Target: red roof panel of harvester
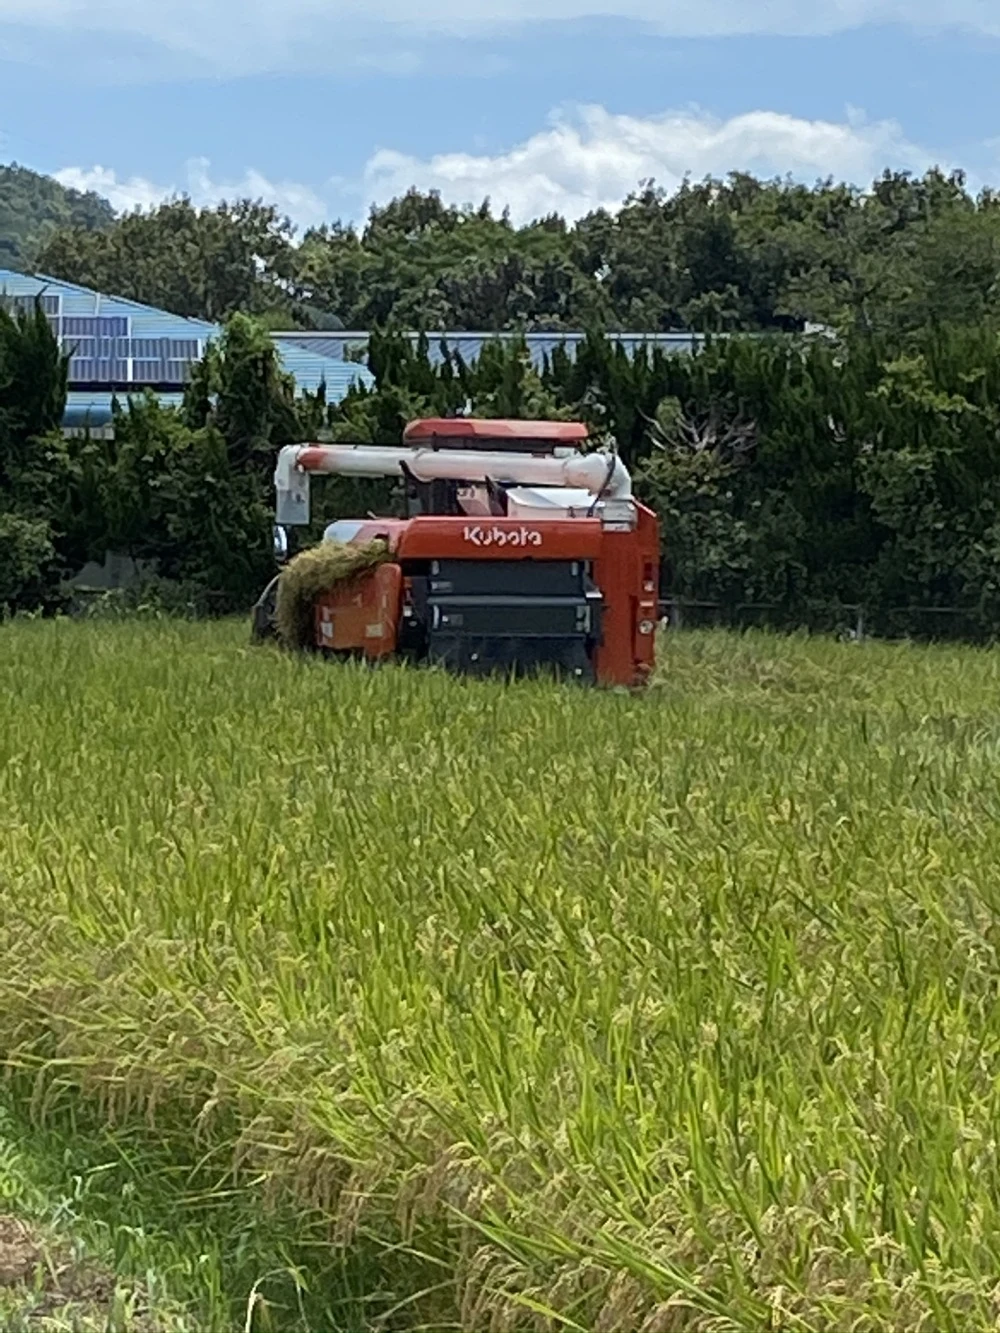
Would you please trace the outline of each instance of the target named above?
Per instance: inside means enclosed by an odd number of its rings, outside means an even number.
[[[438,439],[493,440],[500,442],[522,442],[535,441],[566,445],[577,444],[587,439],[589,433],[586,425],[578,422],[546,421],[525,421],[501,419],[443,418],[412,421],[404,430],[403,438],[406,443]]]

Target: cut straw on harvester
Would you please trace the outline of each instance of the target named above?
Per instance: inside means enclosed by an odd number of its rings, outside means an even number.
[[[295,556],[282,571],[276,590],[275,623],[279,639],[285,647],[302,650],[309,647],[314,641],[313,614],[316,598],[371,570],[389,558],[388,546],[384,541],[377,539],[365,544],[353,545],[328,540]]]

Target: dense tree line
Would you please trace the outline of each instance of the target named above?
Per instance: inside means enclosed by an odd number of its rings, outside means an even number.
[[[490,347],[473,368],[451,355],[434,371],[425,352],[390,338],[374,340],[371,361],[379,381],[376,393],[353,392],[341,407],[334,429],[353,439],[396,439],[402,421],[418,414],[458,411],[467,402],[482,414],[586,418],[597,439],[611,440],[634,471],[638,491],[661,515],[665,589],[682,599],[716,603],[725,617],[752,603],[774,623],[836,628],[854,624],[859,605],[874,630],[945,631],[976,637],[992,635],[1000,625],[1000,334],[995,326],[935,324],[904,340],[882,335],[714,339],[694,357],[657,351],[633,357],[594,332],[573,361],[558,351],[540,376],[533,371],[526,349]]]
[[[585,418],[599,441],[613,438],[663,522],[665,587],[685,599],[714,602],[735,615],[741,603],[767,604],[774,623],[835,627],[852,623],[859,602],[876,630],[937,628],[974,637],[992,636],[1000,622],[1000,336],[994,324],[937,324],[905,337],[883,334],[713,339],[695,357],[654,353],[631,358],[595,330],[573,360],[560,351],[538,372],[522,343],[488,345],[473,366],[450,352],[434,367],[426,340],[416,347],[389,332],[375,335],[370,348],[376,389],[355,388],[338,407],[318,396],[296,398],[264,327],[245,315],[234,316],[193,377],[182,410],[165,409],[148,396],[116,407],[114,439],[64,438],[59,431],[67,367],[42,314],[0,313],[0,602],[11,610],[64,605],[61,579],[109,550],[156,563],[159,596],[205,611],[246,609],[270,575],[271,476],[276,449],[289,441],[320,438],[392,443],[412,417],[471,410],[480,415]],[[315,536],[328,518],[395,504],[389,483],[333,483],[320,489]]]
[[[762,181],[745,174],[687,184],[671,194],[644,183],[615,214],[600,209],[572,224],[555,215],[519,227],[489,208],[452,208],[435,195],[413,191],[371,212],[363,226],[323,225],[300,236],[273,207],[247,200],[200,210],[184,198],[95,228],[88,219],[69,219],[36,251],[36,263],[44,272],[195,316],[219,321],[236,312],[253,314],[272,326],[375,328],[392,322],[408,328],[497,330],[605,327],[635,330],[796,331],[811,321],[850,331],[898,337],[936,321],[971,324],[1000,315],[1000,199],[989,191],[973,198],[961,176],[932,171],[921,178],[888,171],[864,191],[828,180],[810,187],[787,180]]]

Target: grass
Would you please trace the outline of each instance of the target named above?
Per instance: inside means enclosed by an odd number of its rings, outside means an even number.
[[[170,1303],[154,1268],[145,1265],[143,1281],[121,1281],[116,1274],[115,1254],[106,1234],[80,1214],[80,1201],[86,1189],[83,1177],[77,1175],[69,1192],[57,1189],[52,1159],[26,1150],[25,1139],[39,1150],[41,1136],[18,1125],[5,1111],[0,1113],[0,1327],[7,1333],[195,1333],[195,1326],[179,1307]],[[152,1252],[135,1232],[134,1249]],[[44,1146],[57,1151],[55,1139]],[[71,1158],[80,1162],[79,1146]]]
[[[47,1166],[49,1194],[80,1180],[77,1225],[98,1231],[126,1279],[150,1272],[201,1328],[558,1330],[987,1330],[1000,1318],[1000,1092],[1000,653],[695,633],[666,640],[658,682],[641,698],[526,681],[512,687],[396,668],[370,672],[246,648],[246,625],[47,623],[6,626],[0,643],[0,1052],[14,1137]]]

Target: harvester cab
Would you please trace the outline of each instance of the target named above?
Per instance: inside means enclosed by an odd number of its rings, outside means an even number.
[[[281,451],[276,468],[276,557],[287,569],[270,584],[254,610],[254,639],[273,636],[279,581],[290,572],[288,529],[310,524],[310,482],[315,475],[398,478],[405,483],[406,517],[341,520],[326,527],[323,544],[338,550],[381,550],[382,556],[310,597],[308,646],[328,654],[429,661],[472,674],[547,668],[601,685],[644,685],[653,670],[658,602],[659,534],[656,515],[632,496],[631,478],[621,459],[612,451],[584,452],[588,431],[581,423],[450,418],[414,421],[406,429],[401,447],[340,444],[288,446]]]

